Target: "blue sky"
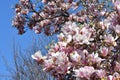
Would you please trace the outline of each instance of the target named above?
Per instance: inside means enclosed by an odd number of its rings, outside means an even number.
[[[11,0],[0,0],[0,75],[4,75],[2,74],[6,75],[7,72],[6,71],[3,60],[2,55],[6,57],[5,58],[10,62],[8,63],[12,63],[11,60],[12,62],[11,56],[11,54],[12,40],[14,38],[18,36],[14,34],[16,33],[15,29],[12,29],[11,26],[11,19],[13,15],[13,11],[11,7],[14,3],[16,1],[14,0],[9,1]],[[3,76],[0,76],[0,80],[1,78]]]
[[[14,41],[18,43],[19,43],[20,46],[22,46],[22,49],[25,49],[29,47],[29,46],[32,42],[33,35],[34,37],[38,37],[38,35],[34,33],[35,32],[28,30],[30,31],[28,31],[23,35],[19,35],[18,36],[17,31],[16,29],[12,27],[11,22],[12,19],[14,15],[14,10],[12,8],[17,1],[18,3],[18,0],[0,0],[0,80],[2,79],[3,80],[7,80],[1,75],[7,75],[8,73],[6,69],[5,64],[3,60],[3,55],[5,58],[5,60],[6,58],[8,62],[11,67],[13,67],[12,51]],[[44,36],[43,34],[42,37]],[[41,37],[41,34],[40,35]]]
[[[31,41],[31,39],[30,39],[34,34],[31,33],[30,31],[25,34],[21,36],[17,34],[17,30],[11,26],[11,21],[14,14],[12,7],[17,1],[18,0],[0,0],[0,75],[1,75],[7,75],[7,70],[6,72],[5,64],[3,60],[3,55],[5,58],[5,60],[6,58],[10,66],[12,66],[12,49],[13,43],[14,41],[18,42],[22,47],[23,45],[23,48],[26,48],[27,47],[27,43],[28,45]],[[0,76],[0,79],[1,80],[1,79],[3,80],[3,78],[1,78],[3,76]]]

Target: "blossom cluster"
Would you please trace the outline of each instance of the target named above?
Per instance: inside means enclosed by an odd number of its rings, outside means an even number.
[[[91,14],[91,15],[95,14],[92,17],[98,16],[98,18],[91,19],[90,15],[90,13],[87,17],[87,22],[86,21],[82,23],[80,22],[75,21],[74,19],[79,18],[75,16],[77,15],[70,15],[69,20],[70,21],[66,21],[65,24],[62,25],[61,32],[58,36],[58,42],[53,44],[49,50],[47,55],[46,56],[42,56],[41,52],[39,51],[35,53],[32,57],[34,59],[40,64],[43,66],[43,70],[48,72],[52,74],[58,80],[120,80],[120,1],[118,0],[114,1],[113,2],[115,11],[109,12],[105,11],[107,12],[102,11],[98,13],[98,11],[97,10],[89,11]],[[89,10],[95,9],[95,5],[91,3],[89,8],[92,8]],[[80,20],[84,21],[84,18],[81,18],[76,20]],[[102,16],[103,17],[101,21],[100,17]],[[48,0],[44,0],[45,3]],[[103,15],[107,15],[107,17],[104,16],[104,18]],[[86,14],[85,11],[84,14]],[[88,17],[89,17],[90,17],[89,20]],[[88,1],[90,0],[86,0]]]
[[[105,12],[107,12],[106,7],[111,7],[111,5],[106,5],[111,2],[104,0],[38,0],[38,2],[37,2],[33,0],[19,0],[19,3],[15,5],[15,17],[13,19],[12,25],[18,29],[19,34],[23,34],[26,30],[30,29],[35,31],[36,34],[43,32],[48,35],[50,35],[52,34],[60,31],[61,27],[65,22],[69,21],[73,21],[81,23],[95,21],[99,21],[101,17],[106,16],[104,17],[108,16],[108,13]],[[119,7],[117,7],[118,12],[119,12]],[[117,6],[118,4],[119,3],[115,3],[116,5]]]
[[[46,34],[51,34],[51,30],[54,32],[59,31],[59,27],[62,27],[61,32],[58,36],[58,42],[53,44],[50,48],[47,55],[46,56],[42,56],[41,51],[36,52],[32,57],[34,59],[38,62],[38,64],[42,65],[44,71],[46,71],[50,73],[58,80],[120,80],[120,1],[118,0],[112,0],[115,7],[109,10],[111,11],[107,11],[105,7],[108,6],[104,4],[106,4],[107,0],[43,0],[39,3],[42,5],[43,3],[43,9],[37,11],[35,10],[37,6],[33,4],[30,0],[20,0],[19,4],[16,4],[15,7],[16,16],[13,20],[13,25],[19,30],[19,34],[23,34],[25,31],[25,25],[26,25],[31,29],[35,30],[36,34],[42,32],[43,29]],[[85,9],[83,10],[78,10],[78,12],[71,13],[73,12],[70,11],[74,11],[79,8],[79,6],[83,7]],[[99,1],[103,1],[104,2],[99,2]]]
[[[115,33],[109,33],[107,29],[102,30],[104,29],[102,27],[104,26],[110,29],[112,24],[108,26],[105,24],[97,26],[93,24],[92,26],[89,24],[83,23],[85,24],[76,24],[76,22],[72,22],[70,21],[65,23],[62,28],[62,34],[61,32],[58,36],[59,41],[53,45],[51,47],[49,51],[48,52],[47,56],[42,56],[40,51],[36,52],[33,56],[32,54],[32,58],[38,61],[38,63],[42,65],[44,70],[51,73],[51,74],[57,78],[57,80],[66,80],[66,76],[68,80],[110,80],[119,80],[120,78],[120,58],[119,51],[114,51],[118,46],[119,48],[120,44],[117,43],[117,41],[120,41],[119,38],[120,38],[119,34],[116,33],[115,37],[114,34]],[[106,21],[108,19],[105,19],[105,23]],[[115,27],[114,24],[112,27]],[[99,30],[99,34],[98,32]]]
[[[13,20],[12,25],[16,27],[18,30],[19,34],[23,34],[25,31],[25,29],[28,28],[24,26],[28,26],[29,29],[33,29],[37,34],[43,32],[41,31],[45,32],[45,34],[49,35],[53,33],[58,31],[61,23],[62,25],[66,20],[67,22],[68,16],[69,18],[69,13],[67,12],[72,6],[72,8],[77,6],[77,3],[76,2],[72,2],[72,0],[67,1],[67,2],[63,0],[44,0],[40,1],[37,3],[32,2],[32,0],[19,0],[19,3],[15,5],[15,16]],[[52,31],[51,29],[52,26]],[[42,6],[39,6],[40,5]]]

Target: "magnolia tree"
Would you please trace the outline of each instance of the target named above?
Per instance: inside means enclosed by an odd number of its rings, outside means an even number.
[[[50,34],[57,32],[61,32],[58,36],[58,42],[53,44],[48,51],[48,53],[46,56],[42,56],[40,51],[36,52],[32,57],[34,59],[40,64],[42,65],[44,71],[48,72],[52,75],[58,80],[120,80],[120,1],[118,0],[43,0],[39,2],[35,5],[29,0],[20,0],[19,4],[16,4],[15,8],[16,14],[15,18],[13,20],[13,25],[19,30],[19,34],[23,34],[27,24],[30,29],[34,29],[36,33],[44,32],[48,35],[52,35]]]
[[[35,31],[37,33],[45,32],[45,34],[49,35],[53,33],[58,32],[64,23],[68,21],[73,21],[81,23],[85,23],[89,21],[89,22],[95,20],[101,17],[100,16],[99,14],[101,14],[105,15],[106,9],[105,7],[111,6],[109,5],[104,5],[109,1],[99,0],[66,0],[34,0],[36,1],[30,0],[19,0],[19,3],[15,5],[15,12],[16,14],[13,20],[13,26],[14,26],[18,29],[18,33],[21,34],[23,34],[27,29],[31,29]]]

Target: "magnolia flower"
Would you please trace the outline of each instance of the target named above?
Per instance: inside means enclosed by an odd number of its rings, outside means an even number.
[[[53,49],[54,49],[55,52],[59,50],[60,46],[57,44],[55,44]]]
[[[108,48],[104,46],[105,47],[101,47],[100,50],[100,52],[101,56],[106,57],[108,55],[109,51],[109,49]]]
[[[70,59],[73,61],[80,63],[81,59],[81,56],[77,53],[79,52],[75,51],[71,53],[70,54]]]
[[[45,71],[49,71],[53,69],[56,71],[58,72],[56,73],[63,74],[67,73],[68,69],[69,66],[70,68],[71,64],[68,60],[67,54],[66,54],[63,52],[57,52],[55,53],[49,53],[49,59],[44,61],[44,69]]]
[[[69,43],[72,41],[72,35],[68,35],[67,38],[66,42]]]
[[[88,60],[88,62],[99,63],[101,63],[101,61],[105,60],[101,58],[98,56],[98,53],[91,53],[93,54],[89,54],[87,58]]]
[[[55,69],[56,70],[58,74],[64,74],[69,73],[69,67],[71,67],[71,63],[68,62],[68,63],[59,64]]]
[[[113,79],[118,80],[120,80],[120,74],[118,72],[114,72],[113,77]]]
[[[104,21],[100,21],[99,24],[102,29],[105,30],[106,26],[105,27]]]
[[[119,62],[115,62],[115,65],[114,70],[116,71],[120,71],[120,63]]]
[[[105,35],[104,38],[104,43],[105,41],[108,45],[112,45],[116,46],[117,45],[116,41],[118,37],[117,35],[115,39],[111,34],[107,34],[109,35]]]
[[[115,31],[119,36],[120,34],[120,25],[115,25],[117,26],[113,27]]]
[[[116,72],[112,75],[109,75],[107,79],[108,80],[120,80],[120,74]]]
[[[60,41],[65,41],[63,42],[70,43],[72,40],[72,35],[67,35],[67,36],[62,33],[60,33],[60,35],[58,37]]]
[[[101,70],[96,70],[95,73],[96,73],[98,77],[102,79],[103,78],[105,78],[106,74],[105,70],[99,69]]]
[[[75,77],[87,78],[89,80],[90,76],[95,72],[94,68],[91,66],[85,66],[78,69],[76,69],[74,70],[75,74]]]
[[[41,53],[41,51],[37,51],[34,55],[31,55],[32,58],[41,63],[46,59],[45,55],[44,58]]]
[[[78,33],[79,31],[79,27],[76,26],[78,25],[74,22],[68,21],[70,22],[66,22],[64,26],[63,24],[63,28],[61,29],[63,33],[67,36],[68,35],[74,35]]]
[[[100,14],[102,16],[104,16],[106,12],[107,11],[101,11]]]
[[[117,2],[114,2],[114,4],[116,8],[117,9],[119,14],[120,14],[120,1],[118,0],[115,1]]]
[[[66,36],[62,33],[61,32],[58,36],[58,38],[60,41],[64,41],[65,37]]]
[[[56,65],[57,64],[68,62],[68,58],[66,53],[61,51],[62,52],[59,51],[57,52],[54,53],[54,52],[49,53],[50,56],[49,57],[53,59]]]
[[[44,62],[44,66],[43,64],[44,67],[43,69],[44,71],[48,71],[48,72],[55,68],[54,61],[54,59],[52,58],[48,59],[47,58]]]
[[[85,28],[87,27],[83,27],[80,32],[80,33],[75,35],[74,37],[73,35],[73,40],[74,40],[80,43],[81,44],[90,44],[90,41],[94,40],[92,37],[91,39],[92,31],[90,31],[90,29]]]
[[[59,45],[62,47],[66,47],[68,43],[66,42],[58,42],[58,46]]]
[[[107,79],[108,80],[116,80],[112,78],[114,77],[111,75],[109,75]]]
[[[103,24],[104,24],[103,28],[104,26],[108,29],[111,25],[111,21],[110,23],[111,18],[107,18],[109,19],[104,19]]]

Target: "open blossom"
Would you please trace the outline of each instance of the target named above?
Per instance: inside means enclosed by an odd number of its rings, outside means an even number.
[[[67,38],[66,42],[69,43],[72,41],[72,35],[68,35]]]
[[[65,41],[63,42],[70,43],[72,40],[72,35],[66,35],[62,33],[60,33],[60,35],[58,37],[60,41]]]
[[[114,6],[117,8],[119,15],[120,13],[120,1],[118,0],[115,1],[117,2],[114,2]]]
[[[62,52],[57,52],[55,53],[50,53],[50,54],[52,58],[56,58],[55,62],[56,64],[60,63],[64,63],[68,61],[68,58],[66,53]]]
[[[44,65],[43,68],[44,66],[43,70],[45,71],[49,71],[48,72],[53,69],[55,68],[54,61],[54,59],[52,58],[51,59],[47,59],[44,61]]]
[[[120,74],[116,72],[114,73],[112,74],[114,75],[109,75],[107,79],[108,80],[120,80]]]
[[[69,67],[71,67],[71,63],[69,62],[65,63],[60,63],[57,67],[56,65],[55,71],[57,71],[56,75],[57,74],[64,74],[69,73]]]
[[[71,65],[71,64],[68,60],[67,54],[66,54],[63,52],[58,52],[54,53],[49,53],[49,59],[45,60],[44,63],[44,70],[47,71],[54,70],[58,72],[56,73],[54,74],[64,74],[68,72],[68,67],[72,66]]]
[[[63,47],[66,47],[68,43],[66,42],[58,42],[59,45]]]
[[[108,45],[112,45],[116,46],[117,45],[116,40],[118,37],[117,35],[115,39],[111,34],[109,34],[104,36],[104,40]]]
[[[57,44],[55,44],[53,48],[56,53],[59,49],[61,47]],[[52,47],[52,46],[51,45],[51,47]]]
[[[92,34],[92,30],[91,32],[90,29],[85,28],[87,27],[83,27],[79,33],[80,34],[75,34],[77,35],[73,36],[73,39],[81,44],[90,44],[90,41],[93,41],[95,39],[91,38]]]
[[[42,56],[41,51],[37,51],[34,55],[31,56],[32,58],[41,63],[47,58],[44,56]]]
[[[100,55],[104,57],[106,57],[108,55],[109,51],[109,49],[108,48],[104,46],[105,47],[101,47],[100,50]]]
[[[79,52],[75,51],[71,53],[70,54],[70,59],[73,61],[80,63],[81,59],[81,56],[77,53]]]
[[[62,33],[61,32],[58,36],[58,38],[60,41],[64,41],[65,39],[65,35]]]
[[[93,54],[89,54],[87,58],[88,58],[88,62],[97,63],[102,63],[100,62],[104,60],[105,59],[100,58],[98,54],[99,53],[91,53]]]
[[[105,26],[103,21],[100,21],[99,24],[100,26],[103,30],[107,27]]]
[[[114,67],[115,65],[114,69],[115,71],[119,71],[120,73],[120,63],[119,62],[115,62],[115,63]]]
[[[64,26],[63,24],[63,28],[60,30],[66,35],[73,35],[78,34],[80,29],[79,28],[75,22],[68,21],[70,22],[66,22]]]
[[[102,79],[103,78],[105,78],[106,74],[105,70],[99,69],[101,70],[96,70],[95,73],[96,73],[98,77]]]
[[[78,77],[90,79],[90,77],[95,71],[95,69],[91,66],[85,66],[78,69],[75,69],[74,72],[75,72],[75,76]]]
[[[116,25],[114,28],[115,32],[119,35],[120,35],[120,25]]]
[[[120,74],[118,72],[114,72],[113,77],[113,79],[118,80],[120,80]]]

